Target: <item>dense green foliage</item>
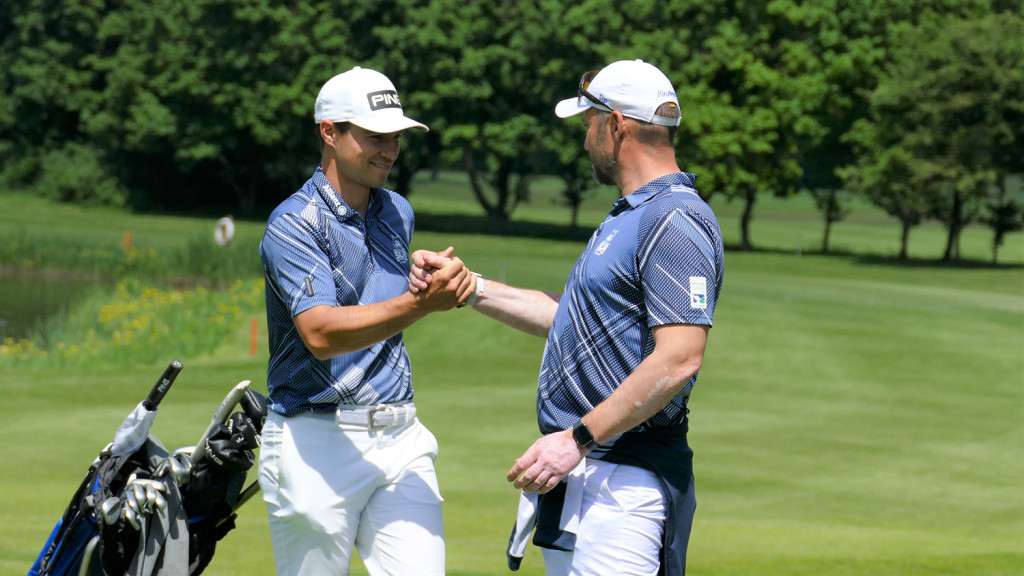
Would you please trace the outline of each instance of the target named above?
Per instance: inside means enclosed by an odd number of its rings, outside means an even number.
[[[1024,172],[1021,136],[1024,131],[1024,72],[1019,65],[1024,59],[1024,20],[1018,15],[991,15],[967,20],[930,14],[916,26],[903,25],[893,29],[899,38],[893,42],[892,55],[869,98],[869,114],[856,122],[848,137],[859,149],[858,164],[843,170],[851,187],[867,193],[874,202],[909,225],[930,214],[949,229],[944,259],[959,257],[959,233],[968,222],[988,217],[997,233],[997,248],[1001,229],[1018,229],[1024,214],[1019,199],[1005,197],[1007,176]]]
[[[1020,221],[1020,189],[1006,187],[1006,175],[1020,172],[1024,107],[1021,74],[1021,0],[767,1],[697,0],[557,1],[350,0],[346,2],[223,0],[128,2],[121,0],[16,0],[0,7],[0,189],[27,188],[63,201],[127,205],[135,209],[262,216],[305,178],[317,160],[311,113],[314,96],[325,79],[358,63],[385,71],[399,87],[409,114],[433,127],[431,133],[410,135],[393,173],[395,189],[407,195],[416,172],[450,166],[468,172],[475,198],[498,232],[506,228],[513,210],[529,200],[538,174],[561,178],[573,221],[592,184],[579,123],[555,118],[552,104],[574,93],[579,74],[618,59],[644,58],[665,70],[678,88],[684,116],[677,147],[681,166],[698,174],[705,195],[723,195],[741,203],[739,248],[755,247],[750,227],[758,197],[816,190],[827,227],[847,215],[848,190],[860,191],[902,221],[906,230],[934,217],[950,228],[946,256],[955,258],[957,232],[970,221],[984,222],[995,230],[996,243]]]

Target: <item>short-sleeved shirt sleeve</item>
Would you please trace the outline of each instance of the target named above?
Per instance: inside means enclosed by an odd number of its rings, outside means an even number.
[[[319,231],[327,227],[322,224],[318,226],[313,225],[299,213],[285,213],[273,220],[268,225],[262,245],[267,281],[282,301],[286,302],[291,317],[318,305],[336,305],[334,285],[324,239]],[[311,218],[317,218],[317,213],[310,209]]]
[[[722,268],[720,262],[721,239],[717,223],[710,220],[701,208],[707,204],[683,201],[679,203],[661,202],[652,208],[641,225],[638,264],[644,295],[648,327],[677,323],[712,325],[714,311],[720,290]]]

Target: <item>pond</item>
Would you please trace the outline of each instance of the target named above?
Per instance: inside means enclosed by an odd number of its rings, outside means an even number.
[[[59,274],[17,273],[7,271],[0,274],[0,340],[11,338],[17,339],[26,337],[34,330],[38,330],[48,318],[64,313],[76,302],[87,294],[98,282]]]

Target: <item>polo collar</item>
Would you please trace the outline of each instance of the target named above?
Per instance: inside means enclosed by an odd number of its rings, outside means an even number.
[[[333,187],[322,170],[322,165],[318,165],[313,177],[314,183],[324,201],[339,220],[343,221],[351,219],[361,219],[362,215],[350,207]],[[376,217],[382,208],[381,194],[382,196],[382,188],[370,188],[367,213],[368,217]]]
[[[663,192],[673,185],[682,185],[693,188],[696,183],[696,175],[686,172],[677,172],[660,177],[642,186],[632,193],[616,201],[612,210],[612,215],[634,208]]]

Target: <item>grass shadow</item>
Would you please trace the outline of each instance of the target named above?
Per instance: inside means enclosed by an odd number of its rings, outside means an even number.
[[[768,254],[824,257],[829,258],[846,259],[858,264],[888,266],[906,268],[928,268],[962,270],[1024,270],[1024,264],[1018,263],[995,263],[986,260],[970,259],[944,260],[940,258],[931,259],[910,257],[901,259],[898,255],[891,255],[872,253],[861,253],[848,250],[830,250],[826,252],[819,250],[804,250],[798,251],[791,249],[756,247],[745,251],[739,243],[726,243],[725,248],[726,252],[744,252],[754,254]]]
[[[969,259],[944,260],[940,259],[902,258],[895,256],[889,256],[873,254],[849,254],[849,256],[864,264],[896,266],[907,268],[934,268],[972,270],[1024,270],[1024,264],[1016,263],[1001,263],[982,260]]]

